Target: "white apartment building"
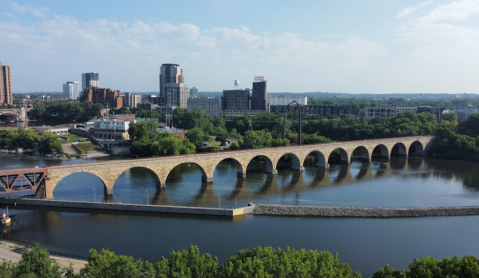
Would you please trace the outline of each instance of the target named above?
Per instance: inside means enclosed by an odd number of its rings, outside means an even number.
[[[76,100],[79,98],[78,86],[78,82],[77,81],[71,82],[73,81],[69,81],[64,84],[63,85],[63,96],[65,99]]]

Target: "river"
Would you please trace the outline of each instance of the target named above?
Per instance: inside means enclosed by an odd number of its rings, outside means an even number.
[[[415,257],[432,256],[438,258],[469,255],[479,256],[477,233],[479,226],[479,216],[388,219],[340,219],[296,217],[247,216],[233,219],[209,217],[167,215],[125,214],[98,212],[92,213],[44,210],[23,210],[10,208],[11,215],[15,215],[14,225],[4,231],[3,238],[38,242],[52,251],[87,257],[89,248],[106,248],[118,253],[155,262],[173,250],[187,249],[192,244],[199,246],[201,251],[217,256],[222,263],[240,249],[261,246],[285,247],[324,250],[338,253],[341,260],[368,277],[376,270],[388,263],[395,268],[405,268]],[[255,160],[249,165],[247,178],[237,178],[233,161],[224,161],[216,168],[212,184],[202,183],[199,169],[194,165],[180,165],[171,172],[163,189],[156,187],[152,173],[145,169],[135,168],[123,173],[115,183],[112,196],[104,196],[102,182],[94,176],[86,173],[78,173],[67,177],[59,183],[53,192],[55,199],[139,203],[217,207],[243,206],[250,202],[258,203],[311,205],[401,207],[456,206],[479,205],[479,164],[470,162],[413,158],[393,158],[389,160],[374,160],[370,163],[355,161],[350,165],[333,165],[328,169],[307,166],[303,172],[290,170],[287,163],[279,169],[277,175],[264,174],[264,163]],[[1,168],[62,164],[83,163],[87,160],[42,160],[36,157],[14,156],[2,156]]]

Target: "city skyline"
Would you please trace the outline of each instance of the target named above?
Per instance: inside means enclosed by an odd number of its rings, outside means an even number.
[[[188,78],[188,84],[204,91],[220,91],[233,88],[233,79],[240,79],[240,88],[250,88],[254,75],[266,76],[269,92],[393,93],[477,93],[479,86],[474,67],[479,61],[479,1],[472,0],[402,1],[388,2],[343,0],[334,2],[307,0],[298,3],[287,1],[258,1],[215,0],[198,2],[189,0],[160,3],[150,0],[115,5],[87,0],[80,3],[49,0],[41,3],[31,0],[16,1],[0,0],[0,36],[3,42],[0,51],[0,60],[11,67],[13,93],[25,93],[37,91],[59,91],[58,86],[84,72],[101,72],[103,87],[119,88],[123,91],[153,92],[158,90],[158,69],[165,63],[176,63],[182,66]],[[182,6],[182,17],[169,13],[173,5]]]

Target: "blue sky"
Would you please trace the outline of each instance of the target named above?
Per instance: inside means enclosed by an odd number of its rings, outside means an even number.
[[[477,93],[479,89],[479,0],[394,1],[390,0],[338,0],[334,1],[312,0],[245,0],[109,1],[66,1],[62,0],[26,1],[0,0],[0,62],[11,66],[13,91],[24,93],[34,91],[60,91],[65,81],[81,81],[81,72],[100,72],[100,86],[132,92],[159,91],[158,79],[159,67],[164,63],[178,63],[183,67],[186,83],[191,87],[196,86],[201,91],[219,91],[232,88],[234,79],[239,79],[241,87],[250,89],[254,76],[264,75],[270,92],[310,92],[314,91],[354,93]]]

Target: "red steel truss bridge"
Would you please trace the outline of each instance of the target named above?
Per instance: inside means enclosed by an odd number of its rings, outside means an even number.
[[[26,168],[24,169],[8,169],[0,170],[0,194],[1,194],[30,191],[36,191],[40,187],[44,186],[45,182],[47,178],[48,170],[45,168]]]

